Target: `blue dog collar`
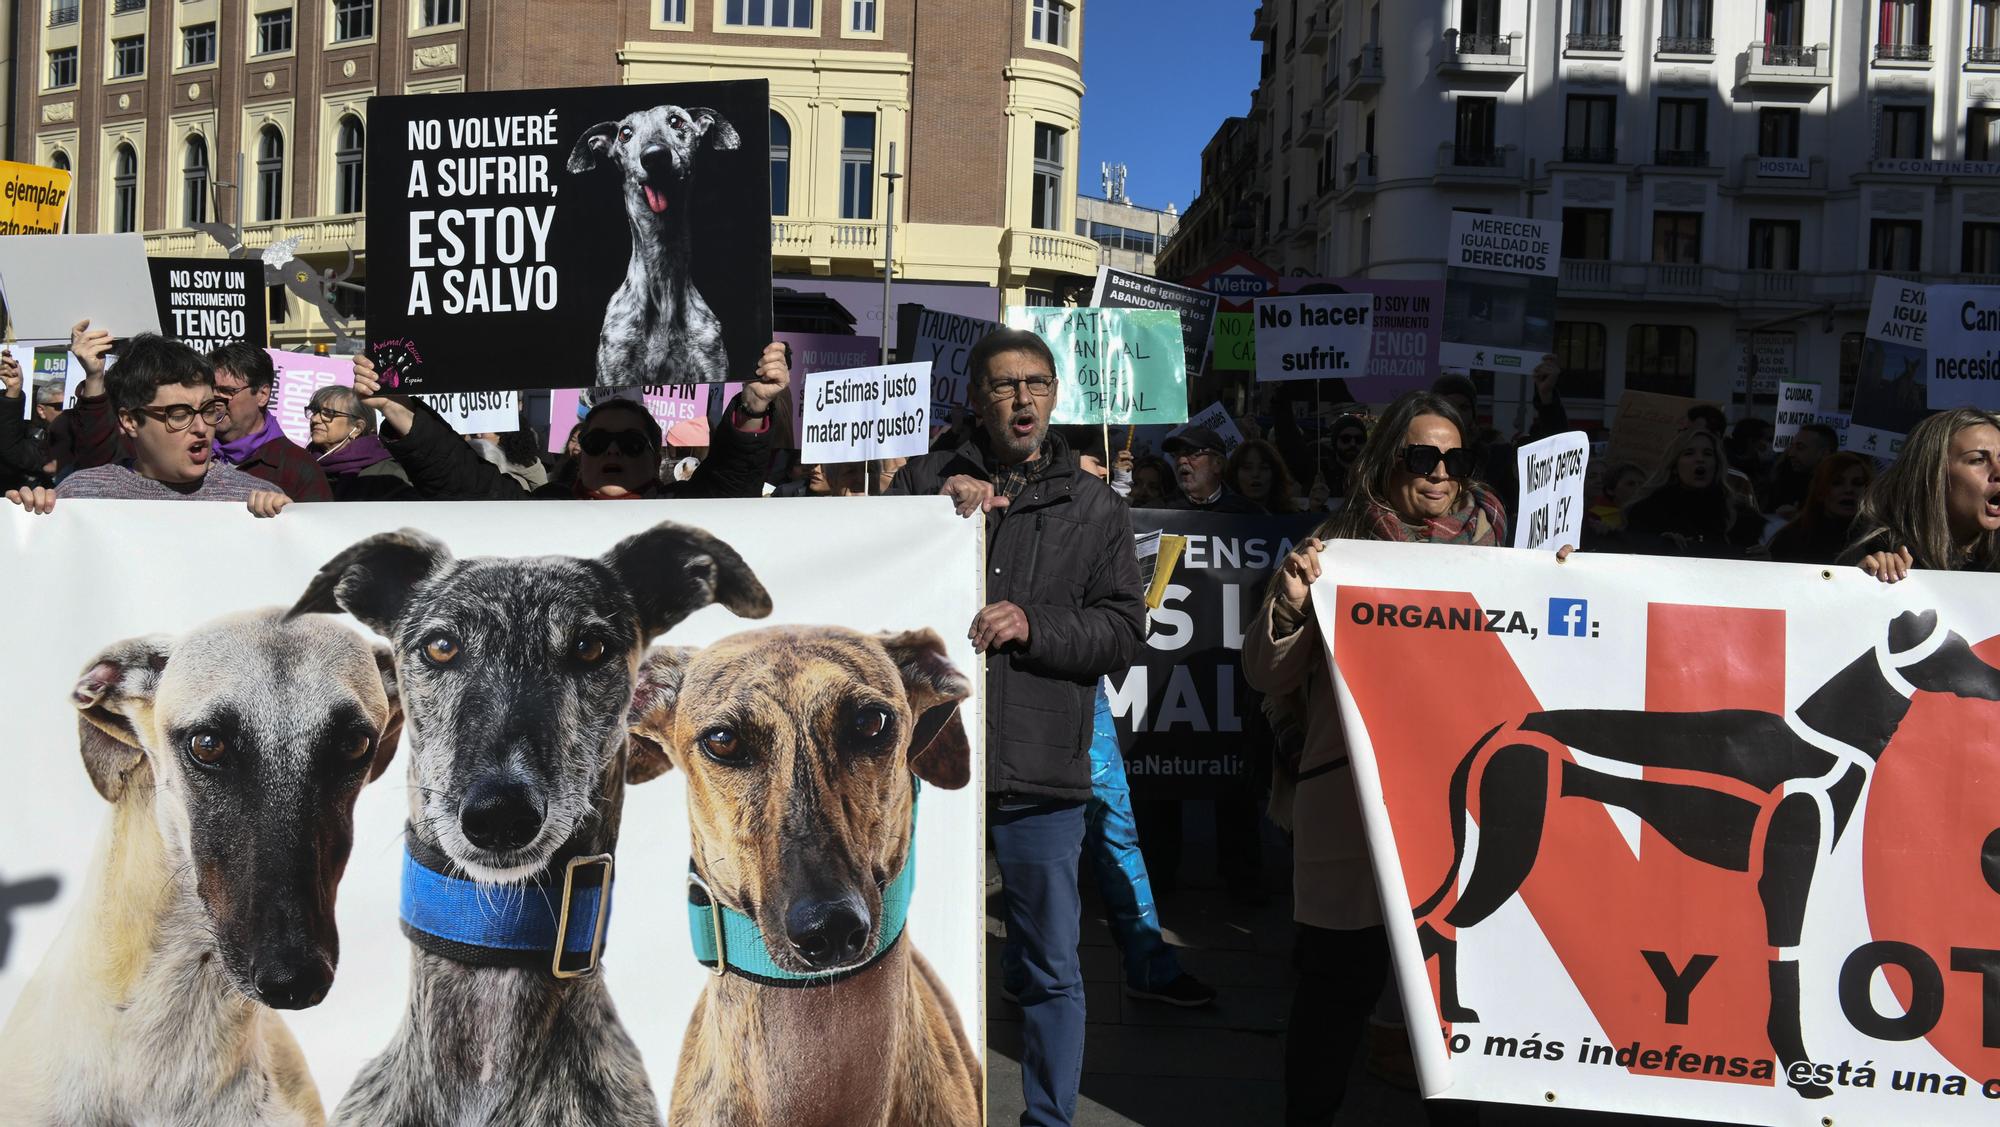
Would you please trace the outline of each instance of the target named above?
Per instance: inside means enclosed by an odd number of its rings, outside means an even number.
[[[883,890],[881,909],[882,920],[875,947],[860,964],[831,972],[799,973],[780,967],[770,955],[759,926],[751,918],[717,900],[691,861],[688,879],[688,912],[692,945],[698,961],[718,977],[728,972],[762,985],[782,987],[809,987],[827,985],[856,976],[871,968],[898,943],[905,929],[914,891],[916,868],[916,794],[913,788],[910,847],[901,871]]]
[[[405,830],[399,913],[402,930],[413,943],[431,953],[468,965],[549,969],[554,978],[565,979],[589,975],[597,969],[610,913],[613,871],[611,854],[580,856],[568,860],[561,870],[520,886],[487,885],[450,874],[457,866]]]

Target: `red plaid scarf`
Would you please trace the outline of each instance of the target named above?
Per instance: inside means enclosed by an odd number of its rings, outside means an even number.
[[[1451,513],[1414,524],[1406,523],[1395,511],[1379,505],[1374,515],[1374,539],[1393,542],[1445,544],[1479,546],[1505,546],[1506,532],[1505,512],[1497,498],[1487,489],[1475,487],[1462,493],[1459,504]]]

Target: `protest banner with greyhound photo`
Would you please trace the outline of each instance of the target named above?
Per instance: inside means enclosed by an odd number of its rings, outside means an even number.
[[[980,527],[931,497],[826,501],[695,501],[517,507],[490,503],[298,506],[262,522],[237,505],[64,500],[47,517],[0,510],[0,565],[25,586],[0,663],[13,783],[0,794],[0,1112],[9,1123],[313,1123],[339,1107],[346,1122],[478,1122],[591,1125],[736,1120],[733,1108],[760,1107],[770,1122],[806,1122],[840,1092],[840,1121],[983,1124],[983,679],[965,630],[980,605]],[[189,594],[218,558],[253,560],[221,589]]]
[[[1310,597],[1334,666],[1337,701],[1351,767],[1301,783],[1295,820],[1360,805],[1425,1094],[1458,1099],[1801,1127],[1832,1123],[1990,1124],[2000,1092],[2000,851],[2000,611],[1987,576],[1925,571],[1887,587],[1857,569],[1579,554],[1560,564],[1544,553],[1339,541],[1327,547]],[[1451,670],[1450,687],[1410,707],[1412,671]]]
[[[718,383],[748,376],[772,335],[767,82],[748,81],[379,97],[371,99],[368,163],[370,345],[388,387],[427,393],[549,387]]]

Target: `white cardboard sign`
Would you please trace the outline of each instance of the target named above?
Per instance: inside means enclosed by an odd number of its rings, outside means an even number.
[[[1372,294],[1301,295],[1259,299],[1254,303],[1257,379],[1262,382],[1349,377],[1366,375],[1374,338]]]
[[[1773,452],[1784,452],[1802,426],[1815,422],[1819,415],[1821,388],[1819,384],[1782,381],[1777,385],[1778,399],[1773,436]]]
[[[804,432],[800,458],[808,463],[845,463],[881,458],[918,456],[928,451],[932,364],[927,362],[840,370],[810,375],[805,390]]]
[[[1566,544],[1574,547],[1580,542],[1584,512],[1584,488],[1590,453],[1590,441],[1587,433],[1574,430],[1519,447],[1517,454],[1520,488],[1519,517],[1514,530],[1513,547],[1554,551]]]

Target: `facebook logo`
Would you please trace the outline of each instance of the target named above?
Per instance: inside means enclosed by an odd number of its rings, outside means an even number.
[[[1556,637],[1587,637],[1589,624],[1587,600],[1553,598],[1549,600],[1548,635]]]

